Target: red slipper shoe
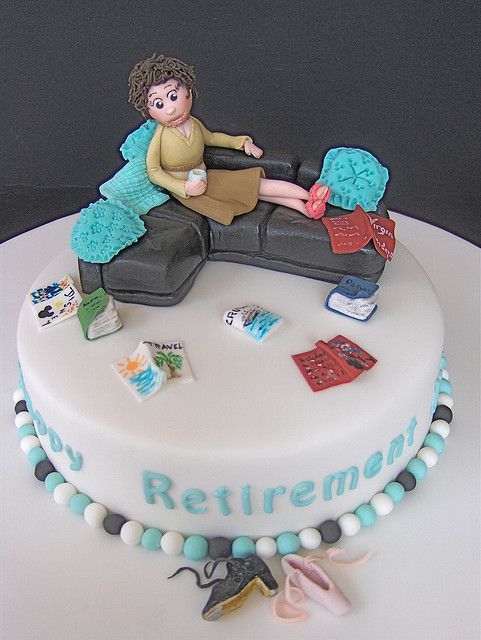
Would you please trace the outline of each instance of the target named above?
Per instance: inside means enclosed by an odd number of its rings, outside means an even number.
[[[322,185],[321,183],[315,183],[311,188],[309,192],[311,197],[306,203],[306,210],[309,217],[313,219],[319,219],[323,216],[326,209],[326,204],[330,195],[331,190],[329,186]],[[318,205],[316,207],[312,206],[316,204]]]

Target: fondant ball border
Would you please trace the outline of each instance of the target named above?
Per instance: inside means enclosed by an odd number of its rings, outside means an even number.
[[[42,482],[57,504],[68,506],[73,513],[84,518],[88,525],[95,528],[103,528],[108,534],[119,537],[126,545],[133,546],[139,545],[149,550],[162,550],[166,555],[175,556],[183,554],[188,560],[202,560],[209,556],[213,560],[230,556],[241,557],[254,553],[264,559],[296,552],[301,548],[312,551],[318,548],[321,543],[334,544],[343,536],[352,537],[363,528],[372,526],[378,518],[389,514],[404,497],[407,492],[411,492],[437,462],[440,454],[444,452],[446,439],[450,433],[450,424],[453,418],[453,405],[452,388],[443,355],[440,375],[440,391],[429,431],[424,439],[422,447],[395,479],[387,484],[383,491],[375,494],[368,503],[361,504],[352,512],[344,513],[336,520],[329,519],[314,527],[306,528],[297,533],[285,532],[275,537],[264,536],[255,541],[247,536],[240,536],[232,540],[222,537],[207,538],[196,534],[185,536],[176,531],[163,532],[156,528],[144,528],[142,524],[110,511],[103,505],[92,501],[89,497],[81,493],[56,470],[41,446],[35,430],[33,418],[28,411],[22,389],[16,389],[13,395],[15,418],[21,448],[34,470],[35,477]]]

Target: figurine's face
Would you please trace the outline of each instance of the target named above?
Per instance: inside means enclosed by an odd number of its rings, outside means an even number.
[[[192,96],[190,90],[177,80],[172,78],[160,84],[152,85],[149,90],[147,96],[147,105],[150,116],[155,120],[167,126],[177,126],[183,123],[189,116],[192,105]]]

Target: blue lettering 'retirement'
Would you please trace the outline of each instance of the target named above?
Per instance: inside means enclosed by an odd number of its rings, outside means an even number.
[[[370,479],[376,476],[380,471],[382,467],[383,459],[383,454],[379,451],[370,456],[365,465],[364,468],[363,474],[366,479]]]
[[[160,496],[164,504],[167,509],[174,509],[175,505],[174,502],[167,492],[171,486],[171,482],[169,478],[163,474],[148,471],[144,471],[143,476],[143,484],[145,500],[149,504],[155,504],[155,497],[156,495]]]
[[[316,495],[311,495],[314,489],[314,483],[310,481],[299,482],[299,483],[295,485],[291,491],[290,498],[292,504],[296,507],[302,507],[307,506],[313,503],[316,498]]]
[[[406,443],[410,446],[413,445],[414,441],[414,431],[417,425],[417,421],[415,417],[413,417],[407,430],[408,442]]]
[[[347,474],[350,474],[350,479],[349,490],[353,490],[357,487],[359,475],[359,469],[355,466],[350,466],[347,470],[338,472],[325,477],[323,483],[323,495],[325,500],[328,501],[332,499],[332,485],[335,480],[337,480],[337,488],[336,495],[340,496],[344,493]]]
[[[213,491],[213,495],[218,501],[221,512],[224,516],[230,515],[231,511],[226,499],[230,496],[231,492],[224,486],[220,486],[215,490]]]
[[[183,492],[181,500],[183,506],[189,513],[198,515],[202,514],[206,512],[207,508],[206,506],[195,506],[205,501],[207,496],[202,490],[195,488],[191,488]]]
[[[63,449],[63,444],[61,439],[55,431],[50,427],[48,427],[48,435],[51,448],[53,452],[61,452]]]
[[[404,437],[400,434],[395,438],[391,441],[389,450],[388,455],[387,464],[389,465],[393,463],[395,458],[398,458],[402,453],[404,445]]]
[[[243,485],[241,492],[241,500],[243,513],[246,515],[252,515],[252,509],[250,495],[250,485]]]
[[[65,451],[70,460],[71,460],[70,469],[74,471],[78,471],[82,468],[83,464],[83,455],[79,452],[74,452],[70,445],[65,445]]]
[[[274,509],[273,508],[273,501],[275,496],[285,494],[287,488],[283,486],[278,486],[274,488],[268,488],[264,490],[264,513],[272,513]]]

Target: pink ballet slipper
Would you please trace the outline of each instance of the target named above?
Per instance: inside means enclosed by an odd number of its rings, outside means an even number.
[[[329,198],[331,190],[329,186],[326,186],[316,182],[310,189],[309,193],[311,197],[305,204],[308,217],[315,219],[319,219],[324,215],[326,208],[326,204]]]
[[[339,616],[344,614],[352,607],[349,601],[322,568],[317,563],[318,558],[314,556],[305,558],[295,554],[288,554],[282,558],[281,563],[283,569],[288,579],[286,582],[286,596],[288,603],[290,599],[288,589],[293,586],[296,587],[309,597],[324,606],[333,613]],[[289,604],[293,604],[292,600]]]

